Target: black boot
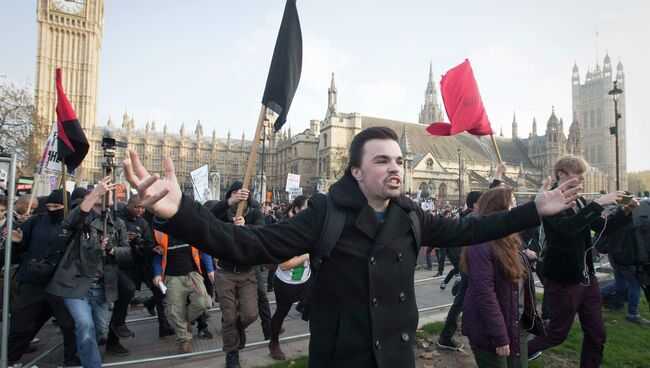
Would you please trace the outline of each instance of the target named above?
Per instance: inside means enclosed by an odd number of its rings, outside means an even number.
[[[240,368],[238,351],[234,351],[232,352],[228,352],[226,356],[226,368]]]

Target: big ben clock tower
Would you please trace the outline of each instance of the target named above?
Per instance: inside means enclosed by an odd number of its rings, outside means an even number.
[[[36,163],[43,148],[53,122],[56,121],[55,69],[61,66],[63,87],[90,141],[91,129],[95,123],[96,115],[96,99],[98,87],[98,70],[103,31],[104,0],[37,0],[38,39],[36,61],[35,100],[35,110],[37,114],[30,150],[30,164]],[[93,161],[93,146],[91,142],[91,149],[87,157],[88,161]],[[93,163],[84,161],[83,166]]]

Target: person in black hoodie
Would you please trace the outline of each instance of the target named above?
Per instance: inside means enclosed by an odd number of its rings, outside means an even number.
[[[226,362],[228,368],[239,366],[238,350],[245,347],[246,340],[245,329],[257,319],[258,313],[261,317],[264,336],[266,340],[270,339],[270,327],[271,313],[259,266],[241,265],[228,262],[220,259],[217,263],[216,286],[223,318],[222,332],[224,345],[223,350],[227,353]],[[242,189],[242,182],[236,180],[229,188],[223,201],[218,202],[212,209],[213,215],[218,219],[225,222],[233,222],[239,201],[246,201],[246,207],[243,214],[243,218],[247,226],[265,225],[265,219],[259,208],[259,204],[251,199],[247,189]]]
[[[63,198],[63,191],[55,190],[47,198],[45,202],[47,213],[32,216],[21,226],[14,243],[14,250],[17,256],[23,255],[16,276],[18,287],[16,293],[16,297],[11,306],[11,315],[8,351],[8,361],[11,366],[19,360],[29,347],[29,343],[47,321],[53,316],[57,319],[57,323],[62,332],[64,341],[64,366],[74,366],[82,364],[76,356],[77,348],[74,332],[74,322],[65,305],[62,298],[45,293],[46,286],[53,275],[53,271],[61,259],[66,249],[68,234],[63,228],[64,213]],[[44,262],[52,266],[52,274],[38,274],[32,266]]]
[[[152,282],[154,276],[152,264],[154,242],[153,233],[148,222],[144,217],[145,211],[141,200],[138,195],[132,195],[128,200],[126,206],[119,210],[117,214],[124,221],[127,230],[127,234],[133,255],[132,260],[129,264],[121,267],[129,277],[133,284],[134,289],[139,291],[143,282],[152,291],[153,296],[145,300],[142,304],[153,314],[158,314],[159,334],[159,338],[175,335],[165,315],[162,299],[163,296],[159,288],[154,286]],[[124,325],[125,321],[128,304],[124,303],[119,307],[124,309],[120,316],[119,320],[115,319],[116,315],[116,310],[113,311],[113,316],[111,323],[117,329]]]

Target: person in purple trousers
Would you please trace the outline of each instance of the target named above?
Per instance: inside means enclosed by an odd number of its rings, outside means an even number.
[[[589,203],[580,196],[574,207],[551,216],[543,217],[542,221],[545,243],[542,247],[540,259],[543,267],[544,287],[544,296],[547,300],[550,320],[546,336],[536,337],[528,343],[528,353],[531,360],[539,356],[542,350],[561,344],[566,338],[577,313],[581,324],[584,337],[582,347],[580,368],[599,367],[602,360],[606,333],[601,311],[601,298],[592,260],[593,248],[590,231],[595,230],[598,238],[619,229],[632,220],[631,212],[640,205],[634,198],[628,205],[617,208],[610,214],[604,213],[604,206],[615,205],[622,200],[623,191],[615,191],[598,197]],[[553,167],[558,186],[572,179],[578,179],[578,185],[584,180],[583,176],[588,167],[583,158],[572,155],[566,155],[559,158]]]

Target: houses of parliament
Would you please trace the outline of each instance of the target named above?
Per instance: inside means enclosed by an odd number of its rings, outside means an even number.
[[[102,151],[100,142],[107,131],[136,151],[150,170],[161,172],[163,157],[173,158],[178,179],[183,189],[190,192],[192,187],[189,172],[205,164],[209,167],[213,197],[218,198],[232,182],[243,178],[252,143],[243,132],[217,132],[206,122],[198,121],[190,126],[183,124],[178,132],[169,131],[165,122],[137,122],[126,112],[117,122],[110,119],[101,125],[96,122],[98,72],[103,32],[104,0],[69,2],[53,0],[39,0],[37,5],[38,37],[36,66],[35,107],[38,115],[30,144],[30,163],[36,163],[55,117],[55,67],[63,68],[63,87],[77,113],[90,143],[90,151],[74,178],[78,182],[96,182],[101,176]],[[341,176],[347,162],[347,150],[354,135],[367,127],[388,126],[397,132],[404,157],[404,190],[412,194],[455,203],[469,191],[486,189],[495,170],[496,159],[488,138],[478,138],[465,133],[449,137],[431,137],[424,132],[430,122],[444,120],[430,66],[423,102],[417,122],[398,121],[368,116],[355,112],[342,112],[337,109],[338,92],[333,73],[327,93],[327,104],[323,119],[311,120],[307,129],[294,133],[290,128],[279,132],[271,132],[273,116],[267,117],[257,164],[256,187],[258,191],[273,193],[272,201],[286,200],[288,194],[284,190],[288,173],[301,174],[300,185],[306,195],[325,190]],[[613,79],[625,90],[623,67],[619,61],[614,73],[608,54],[600,65],[590,68],[582,83],[577,65],[573,65],[572,80],[573,115],[567,121],[569,134],[565,135],[565,121],[550,108],[544,125],[539,126],[534,118],[532,132],[527,136],[519,136],[517,117],[512,115],[512,137],[497,136],[496,140],[503,159],[509,165],[504,181],[521,192],[537,192],[545,176],[552,175],[553,162],[560,156],[568,153],[584,156],[591,166],[585,177],[585,191],[613,190],[615,181],[614,138],[608,134],[614,119],[613,102],[607,94]],[[619,98],[621,163],[621,185],[626,188],[625,103],[624,94]]]

